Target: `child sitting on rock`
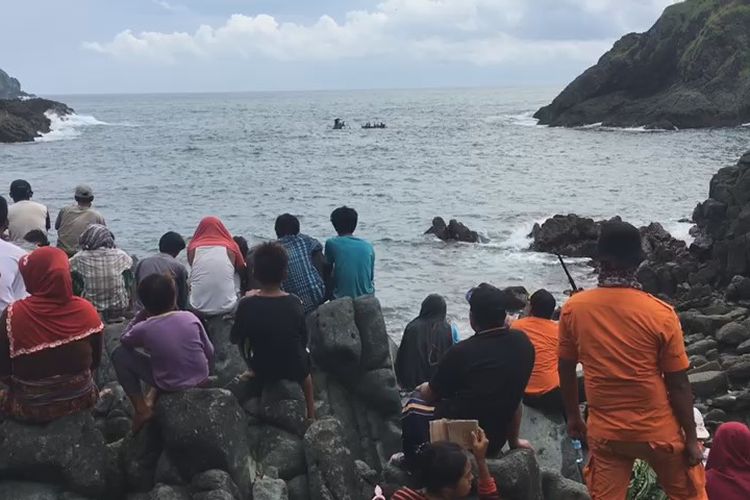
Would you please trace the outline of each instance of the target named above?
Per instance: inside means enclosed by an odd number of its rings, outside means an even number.
[[[241,353],[253,375],[263,384],[284,380],[296,381],[301,384],[305,396],[308,419],[314,419],[313,383],[310,373],[310,361],[307,349],[308,338],[304,311],[300,298],[282,291],[281,286],[287,274],[288,258],[285,248],[277,242],[260,244],[253,252],[253,271],[255,279],[261,288],[253,290],[239,302],[231,335],[232,342],[238,345]]]
[[[145,398],[141,386],[142,381],[152,388],[167,392],[178,391],[196,387],[206,381],[214,354],[214,348],[198,318],[192,312],[176,310],[176,286],[171,274],[153,274],[144,278],[138,286],[138,296],[144,307],[127,327],[120,338],[121,345],[115,349],[111,356],[118,380],[134,405],[133,429],[136,433],[153,414],[153,391],[150,401]]]

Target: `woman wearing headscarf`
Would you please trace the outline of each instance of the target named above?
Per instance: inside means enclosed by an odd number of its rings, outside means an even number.
[[[729,422],[721,425],[715,434],[706,466],[706,489],[710,500],[745,500],[750,498],[750,430],[745,424],[737,422]]]
[[[197,228],[193,237],[188,246],[188,261],[191,267],[190,278],[190,304],[193,309],[206,316],[211,316],[230,312],[236,305],[240,288],[240,275],[246,268],[245,258],[238,245],[219,218],[211,216],[202,219]]]
[[[20,259],[19,268],[30,296],[10,305],[0,318],[0,377],[9,389],[0,395],[0,412],[20,420],[41,423],[51,421],[66,415],[91,408],[97,400],[98,393],[91,374],[98,367],[101,355],[103,325],[95,308],[87,300],[73,296],[71,275],[67,255],[60,249],[45,246]]]
[[[445,353],[454,343],[454,336],[452,326],[446,319],[447,307],[444,299],[441,295],[431,294],[423,301],[419,316],[409,323],[405,330],[398,350],[395,368],[398,381],[402,389],[408,391],[412,390],[420,384],[431,379],[434,374],[438,364]]]
[[[132,258],[122,250],[116,247],[113,233],[105,226],[98,224],[92,224],[81,234],[79,242],[81,249],[70,260],[71,269],[83,279],[83,296],[91,302],[105,319],[120,317],[130,307],[130,297],[124,273],[132,268],[133,262]]]

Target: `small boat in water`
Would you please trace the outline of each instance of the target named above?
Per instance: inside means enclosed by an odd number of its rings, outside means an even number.
[[[383,122],[376,122],[374,123],[368,122],[361,126],[362,129],[385,129],[387,125]]]
[[[346,122],[340,118],[336,118],[334,121],[333,130],[338,130],[346,128]]]

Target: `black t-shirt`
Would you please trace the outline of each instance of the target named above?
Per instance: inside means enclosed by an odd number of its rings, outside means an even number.
[[[310,373],[309,357],[306,350],[308,340],[303,305],[299,298],[293,295],[279,297],[245,297],[239,302],[231,335],[232,341],[239,345],[240,350],[248,365],[262,381],[273,381],[283,379],[301,381]]]
[[[508,427],[521,401],[534,364],[535,353],[533,346],[525,334],[517,330],[502,329],[472,336],[450,348],[439,364],[436,373],[430,382],[430,388],[440,398],[436,410],[436,418],[463,419],[476,419],[487,434],[492,450],[498,450],[506,442]]]

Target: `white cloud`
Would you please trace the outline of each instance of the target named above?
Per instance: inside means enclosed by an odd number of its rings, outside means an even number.
[[[656,19],[661,10],[676,0],[495,0],[384,0],[372,10],[350,11],[339,21],[326,14],[309,24],[282,22],[268,14],[248,15],[234,14],[221,26],[200,25],[194,33],[176,32],[171,33],[123,31],[107,42],[85,42],[86,49],[123,59],[177,63],[194,58],[234,57],[243,59],[264,58],[283,61],[324,61],[379,56],[434,61],[466,62],[477,65],[494,65],[509,62],[545,61],[561,58],[576,61],[593,61],[620,35],[635,28],[643,29]],[[548,13],[551,1],[563,3],[574,14],[579,13],[592,23],[610,23],[612,34],[590,38],[583,33],[575,38],[557,36],[553,33],[546,37],[526,38],[523,26],[532,20],[537,23]],[[164,1],[154,0],[165,8],[175,8]]]

